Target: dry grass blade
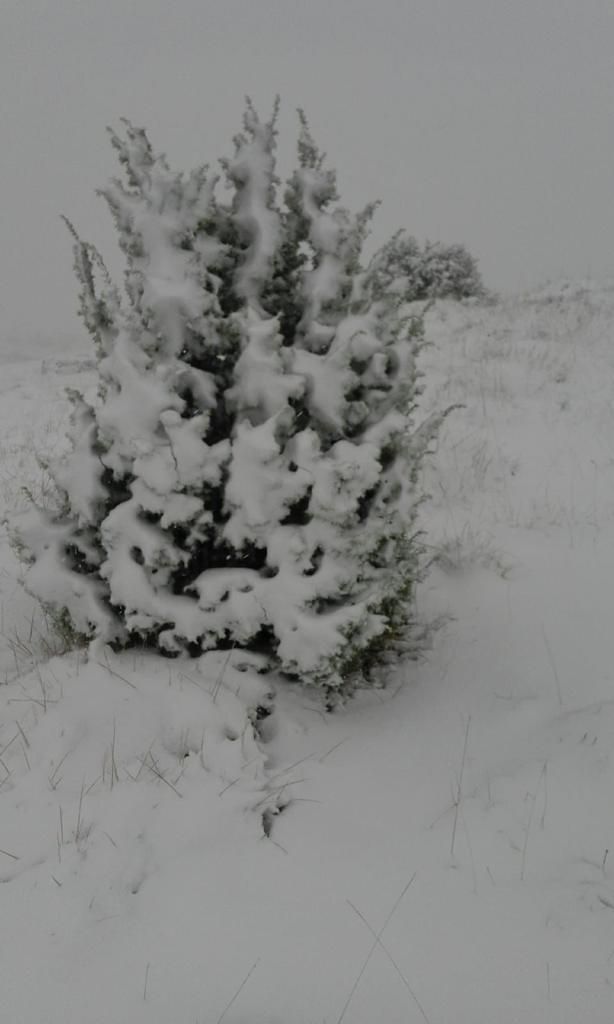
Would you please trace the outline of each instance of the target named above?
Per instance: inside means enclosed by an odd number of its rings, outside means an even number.
[[[454,858],[454,849],[457,830],[459,812],[462,795],[462,787],[466,760],[469,732],[471,721],[471,716],[468,716],[464,739],[463,751],[462,756],[456,798],[454,804],[454,816],[451,840],[450,856]]]
[[[78,845],[82,837],[81,829],[82,823],[82,818],[83,800],[85,789],[85,780],[83,780],[80,792],[75,833],[75,841]]]
[[[223,663],[222,667],[214,684],[211,694],[213,702],[215,703],[220,690],[223,684],[224,675],[233,652],[235,648],[235,644],[233,643]]]
[[[174,784],[167,779],[158,767],[150,749],[148,752],[149,762],[147,765],[146,759],[141,760],[142,767],[148,767],[158,779],[167,785],[179,798],[183,798],[183,794],[178,790]]]
[[[17,720],[15,723],[19,731],[25,746],[29,748],[30,744],[25,734],[23,729]]]
[[[61,779],[57,780],[57,774],[69,755],[70,751],[67,751],[58,763],[49,777],[48,782],[52,789],[56,789]]]
[[[562,707],[563,703],[560,681],[556,664],[552,650],[543,622],[541,628],[542,637],[545,645],[551,669],[553,674],[559,706]]]
[[[377,943],[385,954],[399,976],[422,1016],[426,1024],[430,1024],[429,1018],[419,1000],[399,966],[386,946],[365,917],[357,907],[349,900],[347,900],[349,905],[363,922],[369,930],[371,934],[377,941]]]
[[[228,1003],[217,1020],[216,1024],[220,1024],[226,1014],[238,997],[240,993],[247,983],[260,961],[259,957],[254,963]]]
[[[372,956],[391,920],[408,890],[416,877],[416,873],[414,872],[397,899],[379,932],[374,934],[374,940],[350,991],[340,1015],[337,1020],[336,1024],[341,1024],[344,1018],[356,990]]]
[[[535,790],[531,796],[531,807],[527,823],[522,853],[520,879],[522,881],[524,881],[528,843],[531,827],[538,795],[542,779],[545,779],[547,768],[547,761],[545,761],[540,773]]]
[[[258,809],[268,802],[273,798],[279,799],[283,798],[286,789],[292,786],[306,782],[311,780],[302,777],[301,779],[293,780],[276,787],[272,787],[268,789],[262,799],[253,805],[254,809]]]
[[[314,758],[314,754],[309,754],[294,762],[287,767],[281,770],[273,775],[269,777],[269,783],[274,781],[283,775],[288,773],[300,765]]]
[[[2,854],[16,861],[17,861],[21,858],[19,856],[12,853],[3,849],[0,849],[0,854]]]
[[[127,678],[110,667],[105,651],[105,663],[103,664],[99,662],[98,663],[101,667],[106,668],[110,675],[120,680],[126,684],[132,689],[137,690],[138,688]]]
[[[112,790],[115,783],[119,781],[119,777],[116,764],[115,752],[116,744],[116,721],[114,718],[113,725],[113,731],[111,749],[111,779],[110,788]]]
[[[328,750],[324,754],[318,758],[319,763],[323,762],[336,750],[343,744],[347,742],[350,738],[349,736],[343,738],[336,743]]]
[[[5,744],[0,750],[0,759],[4,754],[9,748],[19,737],[19,732],[14,735],[12,739]]]
[[[140,777],[142,771],[147,765],[147,759],[149,756],[155,742],[155,737],[151,743],[148,749],[143,757],[136,757],[140,765],[139,770],[133,780],[137,782]]]

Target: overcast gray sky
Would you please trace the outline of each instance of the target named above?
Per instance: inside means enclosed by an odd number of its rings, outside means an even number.
[[[371,198],[382,199],[373,238],[380,243],[400,225],[422,238],[464,242],[478,258],[486,283],[499,290],[517,290],[560,275],[606,277],[614,274],[614,0],[0,0],[0,345],[22,338],[79,334],[69,239],[58,215],[65,212],[116,268],[115,243],[104,204],[93,193],[116,169],[104,128],[124,116],[148,128],[152,141],[179,170],[229,153],[247,92],[265,114],[278,91],[282,95],[280,170],[290,170],[297,105],[306,108],[315,136],[337,170],[342,199],[355,209]]]

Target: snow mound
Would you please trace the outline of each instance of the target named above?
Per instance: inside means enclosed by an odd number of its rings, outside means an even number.
[[[77,873],[113,892],[124,890],[135,893],[152,872],[179,856],[186,845],[210,842],[217,832],[224,833],[224,820],[240,812],[246,833],[263,834],[263,820],[277,809],[275,798],[267,793],[266,758],[256,736],[258,722],[271,713],[271,686],[258,678],[254,665],[238,659],[234,667],[227,652],[213,652],[196,661],[178,665],[145,654],[117,657],[102,649],[99,663],[93,651],[86,662],[78,654],[49,661],[0,692],[0,720],[4,853],[0,882],[7,882],[32,871],[51,875],[58,886]],[[24,822],[23,807],[29,808]]]

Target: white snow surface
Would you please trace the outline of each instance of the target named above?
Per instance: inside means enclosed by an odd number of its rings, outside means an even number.
[[[614,285],[555,285],[518,298],[481,304],[439,303],[428,313],[424,413],[453,402],[465,404],[448,418],[423,480],[433,498],[421,508],[424,530],[436,562],[418,597],[423,617],[444,620],[423,663],[400,664],[387,691],[363,694],[329,715],[309,693],[274,681],[273,712],[254,734],[255,707],[270,707],[269,683],[235,650],[197,660],[167,660],[137,651],[116,656],[103,647],[63,654],[40,612],[19,586],[20,568],[0,527],[0,998],[3,1019],[18,1024],[308,1024],[428,1022],[432,1024],[608,1024],[614,1017],[614,633],[611,608],[614,571]],[[0,515],[10,515],[25,505],[24,485],[46,501],[48,483],[36,457],[60,451],[69,410],[62,388],[94,386],[89,351],[26,351],[0,339]]]

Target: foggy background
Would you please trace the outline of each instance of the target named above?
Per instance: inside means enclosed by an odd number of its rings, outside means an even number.
[[[355,210],[374,197],[382,200],[370,245],[374,247],[403,225],[419,238],[464,243],[478,259],[486,285],[502,291],[519,290],[562,275],[602,278],[614,274],[614,4],[607,0],[250,0],[0,0],[0,346],[84,335],[75,314],[77,289],[73,276],[70,239],[58,214],[68,214],[84,238],[97,244],[113,272],[122,272],[109,215],[94,190],[118,170],[104,127],[125,116],[148,129],[154,148],[165,151],[173,168],[185,169],[232,152],[231,138],[240,127],[244,94],[250,94],[262,116],[268,115],[277,91],[282,96],[278,168],[283,177],[292,167],[296,106],[305,107],[315,138],[337,170],[342,202]]]

